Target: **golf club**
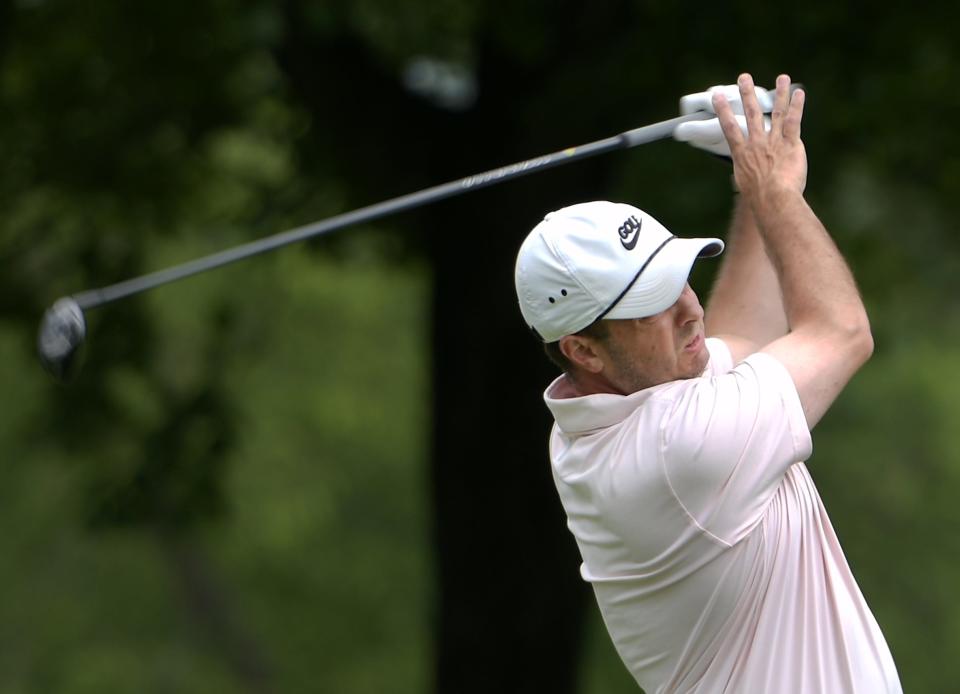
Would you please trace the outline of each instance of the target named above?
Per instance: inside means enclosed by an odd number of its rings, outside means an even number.
[[[619,149],[625,149],[671,137],[677,125],[684,122],[714,118],[714,113],[699,111],[646,126],[626,131],[618,135],[505,166],[397,197],[247,243],[164,269],[100,288],[85,291],[59,299],[45,312],[40,325],[37,341],[38,354],[42,364],[55,380],[63,382],[76,374],[79,362],[79,352],[86,335],[84,311],[172,282],[253,256],[353,225],[360,224],[556,166]]]

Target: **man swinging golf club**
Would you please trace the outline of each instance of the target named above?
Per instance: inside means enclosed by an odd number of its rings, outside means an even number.
[[[686,281],[695,258],[718,255],[725,245],[717,238],[676,238],[647,213],[629,205],[606,202],[579,203],[547,215],[523,242],[516,264],[516,287],[522,315],[564,373],[546,389],[545,400],[555,419],[549,447],[555,482],[582,556],[581,576],[592,584],[610,636],[628,669],[647,692],[840,693],[901,692],[889,647],[855,582],[805,464],[812,451],[810,432],[874,348],[867,316],[850,271],[832,240],[803,197],[808,164],[800,133],[805,94],[780,75],[773,96],[755,88],[750,75],[741,75],[738,85],[684,98],[705,101],[718,120],[682,126],[676,137],[731,158],[739,196],[725,254],[706,311]]]

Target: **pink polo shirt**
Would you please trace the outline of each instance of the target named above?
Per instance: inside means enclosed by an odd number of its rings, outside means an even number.
[[[879,694],[902,691],[889,648],[853,577],[804,461],[812,453],[811,439],[794,384],[785,368],[771,356],[757,352],[733,368],[730,352],[721,340],[709,339],[710,362],[703,377],[666,383],[627,396],[600,394],[564,399],[550,397],[559,379],[546,390],[545,400],[556,420],[551,436],[550,451],[555,482],[583,560],[580,574],[591,583],[609,633],[624,663],[648,694],[664,692],[741,692],[746,694],[845,693]]]

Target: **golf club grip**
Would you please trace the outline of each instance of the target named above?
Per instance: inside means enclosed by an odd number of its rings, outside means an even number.
[[[699,111],[684,115],[657,123],[624,132],[619,136],[627,141],[624,146],[628,148],[671,137],[676,127],[681,123],[716,118],[715,114],[704,111]]]
[[[523,161],[404,195],[218,252],[162,270],[150,273],[111,285],[78,293],[70,297],[84,310],[98,306],[209,270],[294,243],[350,226],[367,222],[433,202],[549,168],[617,149],[624,149],[670,137],[678,123],[715,117],[711,113],[697,112],[624,132],[619,135]]]

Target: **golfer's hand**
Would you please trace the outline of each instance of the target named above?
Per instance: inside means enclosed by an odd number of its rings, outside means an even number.
[[[761,199],[778,192],[791,192],[802,193],[805,187],[807,171],[807,161],[804,146],[800,138],[801,124],[805,93],[801,88],[791,92],[790,77],[781,74],[777,80],[769,131],[764,126],[762,111],[756,96],[752,76],[744,74],[737,80],[747,127],[746,135],[740,128],[728,99],[721,93],[714,93],[712,100],[733,160],[735,181],[738,189],[755,204]]]
[[[675,139],[724,158],[730,159],[730,150],[717,117],[705,120],[682,123],[675,128],[673,135]],[[731,107],[743,132],[748,133],[738,84],[714,86],[705,91],[683,96],[680,100],[680,114],[685,115],[696,112],[715,113],[713,102],[713,94],[720,93],[724,95]],[[762,111],[767,114],[772,110],[774,99],[773,92],[756,86],[754,90]],[[769,116],[764,116],[765,127],[769,128],[770,120]]]

